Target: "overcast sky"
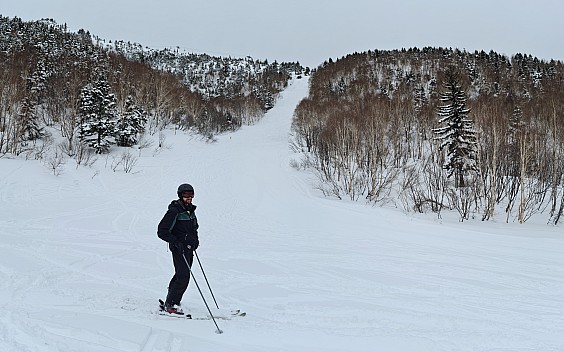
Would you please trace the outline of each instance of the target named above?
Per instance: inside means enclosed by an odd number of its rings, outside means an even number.
[[[11,17],[17,16],[25,20],[51,18],[60,24],[66,23],[72,32],[82,28],[104,39],[132,41],[152,48],[179,47],[189,52],[206,53],[217,56],[250,57],[272,61],[298,61],[303,65],[315,67],[329,58],[335,59],[356,51],[360,52],[372,49],[397,49],[413,47],[438,46],[472,50],[491,50],[510,56],[518,52],[530,54],[541,59],[555,59],[564,61],[564,0],[240,0],[32,0],[0,0],[0,15]]]

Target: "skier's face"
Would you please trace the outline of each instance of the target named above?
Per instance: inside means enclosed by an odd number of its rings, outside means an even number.
[[[192,200],[194,196],[194,194],[190,192],[184,192],[182,195],[182,199],[184,203],[185,204],[187,205],[192,203]]]

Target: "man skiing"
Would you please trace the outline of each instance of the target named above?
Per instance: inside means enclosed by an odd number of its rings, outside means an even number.
[[[184,314],[180,305],[183,296],[187,288],[190,278],[190,271],[193,261],[193,251],[197,249],[199,245],[198,232],[198,225],[195,213],[196,207],[192,202],[194,195],[194,188],[189,184],[181,184],[177,191],[178,199],[171,202],[166,213],[158,225],[157,233],[159,238],[167,242],[172,255],[175,273],[170,282],[168,288],[168,292],[164,306],[165,311],[172,314]]]

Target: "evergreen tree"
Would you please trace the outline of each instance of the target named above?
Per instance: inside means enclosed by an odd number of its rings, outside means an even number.
[[[108,152],[111,142],[110,137],[114,135],[117,121],[116,99],[114,94],[110,92],[110,86],[103,74],[97,74],[96,82],[87,84],[81,91],[79,107],[79,113],[81,120],[79,127],[79,138],[89,146],[95,149],[96,153],[100,154]]]
[[[136,106],[131,96],[128,96],[125,103],[124,109],[116,126],[116,130],[115,135],[118,146],[129,147],[137,143],[139,134],[143,132],[147,120],[142,110]]]
[[[418,114],[422,111],[424,106],[426,106],[429,102],[426,95],[425,88],[421,85],[420,84],[415,86],[414,93],[414,109]]]
[[[523,113],[520,107],[517,104],[513,109],[512,113],[509,118],[508,135],[508,141],[510,145],[515,145],[517,139],[516,135],[518,131],[523,129],[524,125],[523,118]]]
[[[445,91],[440,94],[440,100],[444,105],[439,106],[438,114],[441,127],[434,129],[434,133],[438,135],[437,140],[441,141],[440,150],[446,149],[447,153],[444,168],[449,171],[448,178],[455,174],[455,187],[465,187],[464,174],[468,172],[477,170],[476,161],[477,156],[476,133],[473,127],[473,121],[467,118],[470,111],[466,106],[466,95],[460,84],[458,76],[453,69],[449,69],[446,73],[446,79],[443,86]]]
[[[40,126],[38,112],[38,108],[41,102],[41,98],[46,88],[45,85],[47,75],[45,71],[45,64],[41,59],[37,64],[35,69],[26,79],[26,94],[21,104],[19,115],[19,139],[22,141],[33,141],[40,138],[43,134],[43,128]]]
[[[22,101],[21,105],[18,117],[19,117],[19,129],[18,133],[19,139],[23,142],[24,145],[28,143],[25,141],[33,141],[39,139],[43,134],[43,129],[40,127],[36,112],[35,111],[33,102],[31,102],[31,98],[28,96]]]

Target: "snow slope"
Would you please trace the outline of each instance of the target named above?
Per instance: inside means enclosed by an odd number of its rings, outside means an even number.
[[[564,230],[542,224],[511,224],[475,221],[457,222],[455,216],[438,221],[426,216],[419,218],[398,211],[320,197],[309,174],[291,169],[288,136],[294,107],[307,93],[307,80],[295,80],[264,119],[256,125],[219,137],[217,143],[207,143],[189,134],[168,132],[165,148],[158,153],[144,149],[132,174],[111,171],[112,156],[100,158],[92,168],[74,167],[69,160],[62,175],[57,177],[38,162],[0,158],[0,351],[246,351],[433,351],[564,351]],[[201,248],[197,250],[222,312],[236,307],[248,312],[246,317],[217,321],[224,334],[216,334],[212,320],[176,320],[154,314],[158,298],[163,298],[173,269],[170,254],[156,235],[156,226],[180,183],[189,182],[196,188]],[[205,316],[205,307],[192,281],[183,302],[195,315]],[[195,269],[197,282],[206,287],[199,268]],[[207,301],[215,312],[213,301],[205,288]]]

